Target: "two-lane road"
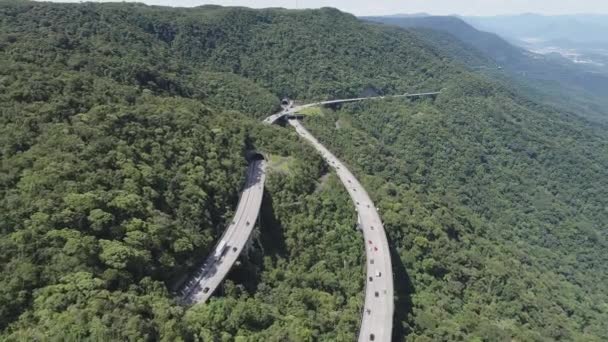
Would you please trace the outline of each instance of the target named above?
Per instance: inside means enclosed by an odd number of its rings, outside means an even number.
[[[230,224],[217,244],[212,254],[208,256],[205,262],[184,286],[180,292],[185,302],[190,303],[205,302],[214,292],[228,273],[248,241],[258,216],[262,201],[265,178],[266,161],[262,160],[253,160],[249,165],[246,182],[239,201],[233,220]]]
[[[360,342],[367,341],[390,341],[392,337],[392,329],[394,306],[392,265],[388,243],[382,222],[373,203],[364,188],[349,170],[328,150],[313,137],[302,125],[298,120],[288,120],[300,136],[309,141],[330,166],[334,168],[339,178],[346,188],[356,208],[358,214],[359,226],[362,231],[365,242],[366,263],[365,298],[361,324],[358,338]]]

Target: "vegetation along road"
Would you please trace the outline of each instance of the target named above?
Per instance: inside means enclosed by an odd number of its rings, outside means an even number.
[[[393,296],[393,277],[389,247],[384,229],[376,208],[362,185],[346,167],[314,137],[306,130],[298,120],[290,119],[289,123],[294,127],[299,135],[308,140],[323,157],[329,165],[335,169],[338,176],[346,188],[354,203],[358,214],[358,228],[362,230],[365,242],[366,260],[366,281],[365,300],[359,334],[359,341],[391,341],[392,321],[394,309]],[[436,96],[440,92],[428,92],[424,93],[342,99],[324,101],[295,106],[291,100],[279,112],[268,117],[263,121],[268,124],[272,124],[297,113],[302,109],[315,106],[397,97],[413,98],[431,96]]]
[[[205,302],[214,292],[226,276],[244,248],[250,236],[258,216],[262,201],[265,178],[265,170],[266,164],[263,158],[255,158],[249,165],[246,182],[233,219],[216,246],[213,253],[205,261],[191,279],[186,283],[181,291],[184,301],[188,303],[196,303]]]
[[[295,128],[298,134],[309,141],[313,146],[334,169],[354,202],[358,215],[358,227],[364,234],[366,257],[366,273],[365,300],[359,334],[359,341],[389,341],[391,337],[394,306],[393,299],[393,278],[389,246],[381,220],[373,203],[364,188],[349,170],[330,152],[321,144],[296,120],[290,119],[289,123]],[[261,157],[251,161],[248,171],[247,179],[234,218],[215,247],[213,254],[209,255],[205,261],[189,281],[185,283],[180,292],[186,303],[198,303],[207,301],[227,275],[248,241],[261,207],[265,177],[265,161]],[[293,101],[289,101],[279,113],[270,116],[263,121],[271,124],[303,109],[314,106],[386,98],[384,96],[323,101],[299,106],[293,106]],[[439,92],[397,95],[387,97],[407,97],[436,96]]]
[[[264,123],[273,124],[288,115],[296,113],[301,110],[310,107],[344,103],[378,99],[391,98],[409,98],[430,97],[437,96],[441,92],[423,92],[425,93],[406,94],[382,96],[363,97],[343,99],[339,99],[317,102],[297,106],[293,106],[293,101],[288,105],[283,107],[281,112],[272,115],[268,117],[264,120]]]
[[[317,151],[321,154],[328,164],[334,168],[338,176],[346,188],[355,205],[358,215],[358,226],[362,231],[365,242],[367,275],[366,280],[365,301],[359,334],[359,341],[391,341],[392,320],[394,308],[393,297],[393,277],[389,247],[381,220],[373,203],[364,188],[349,170],[328,150],[313,137],[302,125],[298,120],[289,120],[290,124],[294,127],[299,135],[309,141]]]

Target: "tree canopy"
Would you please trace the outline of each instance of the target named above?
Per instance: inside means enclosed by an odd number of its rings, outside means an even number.
[[[387,94],[443,89],[437,100],[379,101],[322,109],[304,123],[344,160],[364,183],[379,208],[390,238],[396,284],[395,341],[407,337],[417,340],[606,340],[608,306],[606,300],[606,248],[608,139],[604,126],[592,127],[579,117],[533,102],[509,83],[470,73],[439,44],[428,44],[428,39],[447,39],[443,36],[367,23],[331,8],[301,11],[204,6],[190,9],[168,8],[129,3],[97,4],[60,4],[4,0],[0,10],[0,340],[293,341],[353,341],[357,332],[363,301],[364,273],[363,241],[355,227],[356,213],[343,187],[315,152],[287,128],[263,126],[259,119],[278,110],[278,99],[286,95],[302,101],[355,96],[365,91]],[[269,173],[261,216],[250,245],[216,296],[206,305],[181,306],[173,292],[210,251],[233,214],[245,175],[247,150],[256,149],[269,156]]]

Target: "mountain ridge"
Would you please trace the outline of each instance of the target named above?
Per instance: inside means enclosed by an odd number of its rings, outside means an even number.
[[[314,152],[287,128],[264,126],[259,120],[277,109],[278,99],[287,95],[297,100],[345,98],[371,88],[384,95],[424,90],[442,90],[437,99],[386,100],[320,109],[304,123],[356,174],[378,207],[387,231],[396,281],[394,340],[606,340],[608,313],[606,302],[606,205],[608,136],[581,118],[525,97],[513,84],[475,72],[440,47],[448,36],[365,22],[334,9],[292,11],[279,9],[211,8],[185,9],[126,4],[62,4],[18,2],[0,4],[0,57],[7,66],[0,69],[0,195],[0,330],[0,339],[199,340],[354,340],[362,310],[365,270],[356,213],[337,178]],[[207,255],[232,215],[246,165],[243,154],[253,148],[270,156],[260,223],[254,232],[250,249],[224,283],[223,292],[204,305],[182,307],[168,289]],[[485,58],[472,50],[467,58],[476,61]]]
[[[586,115],[594,120],[605,121],[607,116],[605,108],[608,104],[605,100],[608,94],[608,74],[602,73],[577,65],[566,59],[559,56],[536,54],[518,46],[513,45],[496,34],[480,31],[459,18],[442,16],[440,17],[414,18],[400,18],[362,17],[365,19],[415,30],[422,28],[437,30],[454,37],[463,43],[445,43],[453,53],[452,57],[458,60],[464,60],[471,59],[466,56],[478,50],[482,55],[472,59],[478,63],[482,61],[484,57],[492,59],[488,64],[482,65],[468,64],[469,67],[492,71],[499,77],[503,77],[497,72],[498,66],[508,73],[507,77],[524,87],[538,97],[543,98],[543,102],[548,103],[554,102],[566,110]],[[475,51],[468,51],[463,44],[474,47]]]

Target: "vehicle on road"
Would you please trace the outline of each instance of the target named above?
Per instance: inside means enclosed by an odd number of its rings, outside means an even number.
[[[226,241],[222,240],[218,243],[214,256],[217,258],[220,258],[223,254],[225,250],[226,246]]]
[[[366,303],[374,298],[378,306],[373,308],[378,314],[371,315],[372,307],[364,307],[359,334],[359,341],[373,341],[377,338],[382,341],[390,341],[392,323],[393,308],[392,297],[392,272],[384,275],[377,271],[374,258],[380,258],[380,266],[391,268],[390,256],[384,239],[376,239],[376,234],[379,233],[385,236],[381,219],[377,214],[376,210],[372,210],[373,203],[356,178],[351,175],[346,165],[342,164],[305,130],[298,121],[290,118],[289,123],[301,131],[300,136],[305,137],[318,151],[325,160],[328,166],[332,167],[343,182],[350,196],[357,214],[357,228],[362,230],[364,237],[364,248],[370,248],[365,252],[369,262],[367,268],[368,284],[365,296]],[[372,235],[368,235],[368,229],[373,230]],[[383,299],[379,298],[382,290],[384,294]],[[344,170],[340,169],[344,165]]]

